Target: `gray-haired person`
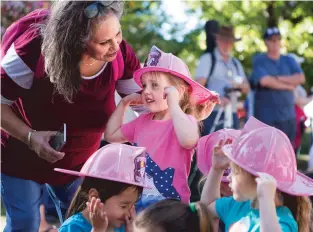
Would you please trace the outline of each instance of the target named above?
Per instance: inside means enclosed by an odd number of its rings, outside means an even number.
[[[1,188],[2,198],[7,211],[6,226],[5,231],[38,231],[40,221],[39,206],[42,201],[42,190],[46,182],[54,189],[60,204],[65,211],[70,202],[71,196],[76,190],[78,183],[73,177],[54,172],[54,167],[79,170],[98,147],[107,122],[115,108],[114,94],[116,89],[122,96],[138,91],[139,87],[135,85],[132,79],[133,72],[140,67],[140,63],[129,44],[123,40],[120,22],[120,18],[123,12],[123,3],[119,1],[56,1],[53,6],[52,11],[40,9],[33,12],[22,18],[8,28],[2,40],[1,52],[2,56],[1,65],[1,105],[2,109],[1,118],[2,165],[1,176]],[[67,126],[67,141],[62,151],[56,151],[50,146],[49,141],[64,122]],[[59,192],[66,193],[66,196],[58,196]]]

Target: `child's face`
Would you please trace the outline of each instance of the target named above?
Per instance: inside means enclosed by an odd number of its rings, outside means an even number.
[[[247,172],[242,169],[238,168],[237,166],[232,163],[231,164],[231,172],[229,176],[230,183],[229,184],[230,187],[233,192],[233,196],[236,201],[242,201],[251,200],[255,198],[256,194],[256,183],[254,178]]]
[[[130,212],[132,208],[136,202],[138,198],[138,194],[137,189],[133,188],[130,187],[118,195],[112,197],[107,200],[104,204],[104,209],[107,214],[108,219],[110,226],[116,227],[118,228],[122,226],[122,225],[126,223],[126,217],[130,217]]]
[[[164,97],[164,89],[171,86],[166,75],[165,74],[160,72],[156,75],[151,73],[147,73],[142,76],[142,87],[143,85],[142,97],[143,101],[149,110],[154,113],[164,111],[168,109],[168,106],[167,101]]]

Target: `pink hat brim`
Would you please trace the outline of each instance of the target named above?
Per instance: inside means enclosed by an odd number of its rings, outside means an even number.
[[[141,68],[136,71],[135,72],[133,76],[136,83],[142,88],[141,78],[143,74],[147,73],[148,72],[160,72],[169,73],[182,79],[190,85],[192,89],[192,94],[197,104],[200,104],[209,100],[217,102],[219,101],[219,96],[216,92],[212,91],[209,90],[193,80],[179,73],[165,68],[155,67],[143,67],[145,68]]]
[[[207,150],[212,150],[213,152],[214,146],[216,146],[217,145],[220,139],[220,135],[224,135],[228,137],[227,138],[231,139],[235,139],[239,136],[241,132],[240,130],[230,129],[222,129],[218,131],[216,131],[199,139],[197,145],[197,164],[199,169],[204,175],[208,174],[211,168],[212,162],[212,155],[214,154],[209,154]],[[229,182],[227,175],[222,177],[222,182]],[[216,144],[213,144],[212,141],[216,141]],[[219,137],[214,137],[217,136]]]
[[[57,168],[53,169],[58,172],[64,173],[66,174],[78,176],[83,177],[89,177],[103,179],[128,184],[137,186],[150,189],[150,188],[152,188],[147,185],[138,183],[139,182],[127,181],[122,181],[119,179],[118,178],[106,177],[94,175],[91,175],[76,171],[69,170]]]
[[[313,179],[312,179],[297,171],[296,177],[294,181],[295,182],[282,182],[277,180],[277,188],[281,191],[287,193],[291,195],[302,196],[313,196]],[[254,169],[250,167],[237,161],[232,155],[233,144],[229,144],[222,147],[222,149],[226,156],[233,162],[248,172],[256,176],[259,176],[257,171],[253,170]]]
[[[207,136],[202,137],[198,140],[197,147],[197,165],[199,169],[203,175],[208,175],[212,165],[212,159],[205,151],[207,141],[211,135],[207,135]],[[221,181],[226,183],[229,182],[226,176],[223,176]]]

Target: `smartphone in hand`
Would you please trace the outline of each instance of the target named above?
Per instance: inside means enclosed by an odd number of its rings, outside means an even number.
[[[63,148],[66,143],[66,124],[64,123],[62,127],[58,130],[55,136],[53,136],[49,142],[49,143],[54,150],[59,151]]]

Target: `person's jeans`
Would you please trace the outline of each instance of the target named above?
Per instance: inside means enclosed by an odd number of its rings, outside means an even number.
[[[210,115],[209,117],[202,121],[203,123],[202,136],[206,136],[206,135],[210,134],[211,129],[213,125],[215,119],[217,115],[218,111],[213,111]],[[239,121],[236,113],[233,113],[233,129],[238,129],[239,127]],[[223,129],[224,124],[223,123],[219,123],[221,124],[217,125],[214,131],[216,131],[222,129]],[[224,112],[223,112],[220,117],[219,122],[223,122],[224,120]]]
[[[267,123],[267,124],[276,128],[280,130],[286,134],[290,141],[293,146],[294,146],[294,144],[296,136],[296,119],[289,119],[291,120],[278,121],[274,121],[270,123]]]
[[[43,199],[43,189],[47,186],[50,194],[56,206],[61,221],[63,218],[75,192],[81,182],[80,178],[68,184],[60,186],[52,187],[48,185],[44,185],[31,180],[27,180],[9,176],[1,173],[1,194],[6,210],[6,226],[3,232],[38,232],[40,221],[40,213],[39,209]]]
[[[54,217],[58,217],[54,202],[53,201],[50,196],[48,192],[47,188],[43,188],[43,202],[45,209],[45,214],[47,221],[52,218]]]

